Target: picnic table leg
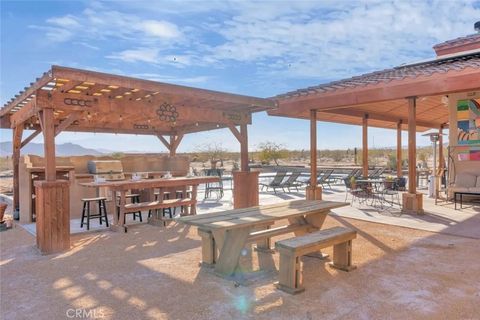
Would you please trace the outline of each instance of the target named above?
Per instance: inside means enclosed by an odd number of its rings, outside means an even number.
[[[305,218],[306,222],[310,225],[311,225],[313,230],[320,230],[323,225],[328,213],[329,212],[321,212],[323,213],[318,213],[307,215]],[[312,254],[310,254],[306,256],[315,257],[321,259],[325,259],[330,256],[320,251],[317,252]]]
[[[261,252],[269,253],[273,253],[276,251],[271,248],[271,239],[272,238],[268,237],[257,241],[257,242],[255,250]],[[258,228],[261,230],[266,229],[270,229],[270,227],[275,223],[269,223],[267,224]]]
[[[245,228],[238,228],[225,231],[224,241],[218,258],[215,267],[215,271],[218,275],[227,277],[233,275],[238,265],[240,258],[242,250],[246,246],[246,241],[250,233],[250,226]],[[214,235],[215,238],[215,232]]]
[[[161,209],[150,209],[149,212],[150,217],[147,217],[148,224],[155,226],[165,226],[166,222],[163,218],[163,210]],[[156,201],[154,200],[163,201],[164,197],[164,188],[159,188],[159,194],[158,199],[155,199],[155,190],[156,189],[152,188],[149,191],[149,197],[150,201]]]
[[[217,255],[216,250],[215,241],[212,232],[205,230],[199,228],[198,231],[199,236],[202,238],[202,260],[200,264],[202,266],[204,266],[213,267],[216,262]]]
[[[114,215],[114,222],[111,226],[112,231],[118,231],[118,229],[124,227],[125,223],[125,212],[126,194],[125,190],[120,190],[120,198],[118,206],[119,210],[118,209],[119,214],[117,217],[117,210],[113,213]],[[115,196],[115,191],[114,194]]]

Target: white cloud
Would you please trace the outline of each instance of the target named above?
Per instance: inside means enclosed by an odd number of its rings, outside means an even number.
[[[177,26],[171,23],[164,21],[146,20],[138,23],[138,28],[143,31],[147,34],[156,37],[169,39],[174,38],[180,37],[181,33],[177,27]]]
[[[152,45],[162,43],[163,45],[181,40],[182,36],[181,30],[173,23],[163,20],[144,19],[143,17],[131,14],[121,12],[105,6],[101,3],[94,3],[74,16],[70,14],[58,17],[47,18],[45,26],[32,26],[49,31],[46,33],[47,39],[58,42],[71,40],[74,37],[83,41],[96,41],[104,39],[117,39]],[[68,32],[71,37],[58,37],[54,33],[61,33],[65,34]]]
[[[106,55],[107,58],[123,61],[178,67],[205,67],[224,68],[244,66],[253,70],[256,79],[281,78],[293,78],[297,79],[314,78],[320,81],[339,78],[434,56],[431,45],[473,32],[473,22],[478,20],[480,9],[477,1],[425,1],[407,0],[379,1],[364,0],[347,2],[326,0],[320,1],[195,1],[180,6],[178,2],[163,2],[155,7],[148,1],[109,2],[94,2],[76,16],[68,15],[48,19],[46,26],[39,27],[46,32],[47,38],[58,42],[71,40],[75,36],[77,41],[102,47],[94,41],[116,39],[114,52]]]
[[[137,62],[158,63],[158,54],[159,50],[150,48],[140,48],[138,49],[126,50],[107,56],[107,58],[118,59],[127,62]]]
[[[53,18],[47,19],[47,23],[61,27],[69,28],[72,27],[79,27],[80,25],[76,19],[73,16],[69,15],[65,15],[67,16]]]
[[[193,84],[204,83],[211,79],[213,77],[207,76],[203,76],[183,77],[176,77],[163,75],[152,73],[142,73],[138,74],[135,74],[131,76],[135,77],[149,80],[168,83]]]

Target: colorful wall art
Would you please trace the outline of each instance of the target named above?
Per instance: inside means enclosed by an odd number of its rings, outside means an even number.
[[[458,159],[461,161],[480,161],[480,99],[466,99],[457,101],[457,117],[458,139]]]

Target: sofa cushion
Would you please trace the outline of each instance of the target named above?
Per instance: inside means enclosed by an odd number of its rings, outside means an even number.
[[[461,173],[457,175],[455,181],[455,187],[464,187],[466,188],[475,187],[477,182],[477,176],[470,173]]]
[[[476,186],[474,186],[480,188],[480,175],[478,175],[477,178],[476,182]]]
[[[470,189],[471,188],[461,187],[452,187],[450,188],[451,192],[470,192],[469,188]]]
[[[470,187],[472,188],[468,188],[468,191],[472,193],[476,193],[480,194],[480,187]]]

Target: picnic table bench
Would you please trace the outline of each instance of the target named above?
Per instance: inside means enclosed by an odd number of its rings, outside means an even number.
[[[198,227],[198,232],[202,239],[202,264],[214,266],[216,273],[222,276],[229,277],[234,273],[238,265],[242,249],[250,242],[258,242],[257,248],[270,250],[270,238],[279,235],[293,232],[297,237],[321,229],[328,212],[332,209],[348,205],[343,202],[316,200],[297,200],[269,205],[260,206],[192,216],[181,217],[176,220],[182,223]],[[276,228],[270,228],[276,221],[287,220],[289,224]]]

